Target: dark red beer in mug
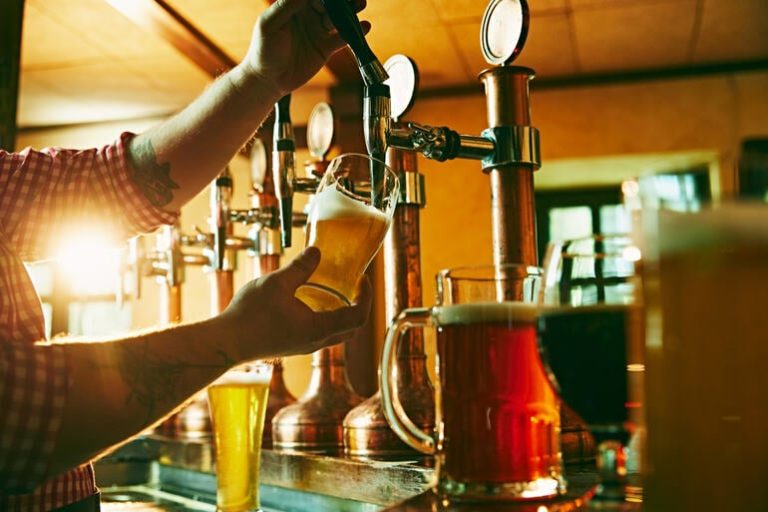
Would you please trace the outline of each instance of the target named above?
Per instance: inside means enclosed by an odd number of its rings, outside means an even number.
[[[564,491],[559,444],[560,425],[558,399],[545,374],[537,347],[537,296],[540,280],[540,270],[534,267],[511,265],[502,267],[472,267],[447,270],[438,274],[438,305],[432,308],[409,309],[401,313],[388,332],[382,356],[380,380],[385,415],[393,429],[406,443],[423,452],[437,454],[440,492],[458,499],[477,500],[520,500],[550,497]],[[441,398],[437,401],[437,431],[433,437],[423,433],[407,418],[395,394],[393,364],[399,339],[406,330],[417,326],[431,326],[437,329],[437,370]]]

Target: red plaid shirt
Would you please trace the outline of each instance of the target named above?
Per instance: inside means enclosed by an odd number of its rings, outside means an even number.
[[[49,479],[49,464],[56,442],[71,383],[66,352],[62,347],[45,344],[44,323],[40,301],[22,262],[51,256],[58,240],[54,235],[64,233],[78,222],[108,221],[112,232],[126,238],[138,232],[150,232],[160,224],[173,222],[176,216],[153,208],[131,179],[125,154],[126,145],[133,135],[125,132],[116,143],[99,149],[81,150],[46,149],[39,152],[28,148],[17,154],[0,150],[0,511],[46,511],[86,498],[96,492],[93,468],[88,464]],[[94,411],[93,421],[98,421],[98,411]]]

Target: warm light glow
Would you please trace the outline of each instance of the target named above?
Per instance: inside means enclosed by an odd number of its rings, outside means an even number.
[[[105,243],[108,238],[95,231],[83,231],[73,236],[69,236],[60,246],[56,254],[57,267],[68,284],[73,294],[83,296],[115,293],[121,276],[120,271],[120,254],[121,250]]]
[[[623,249],[622,253],[622,257],[628,261],[636,262],[641,260],[642,255],[641,251],[638,247],[634,246],[628,246]]]
[[[640,363],[633,363],[627,365],[627,371],[630,372],[644,372],[645,370],[645,365]]]
[[[626,180],[622,182],[621,187],[622,192],[624,196],[629,197],[633,197],[639,194],[639,184],[637,180]]]

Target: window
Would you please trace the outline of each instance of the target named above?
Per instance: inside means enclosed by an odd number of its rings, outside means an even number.
[[[536,200],[537,233],[539,258],[543,258],[548,243],[552,240],[559,240],[588,237],[595,233],[612,234],[627,233],[629,229],[629,217],[623,206],[620,185],[608,187],[600,187],[585,189],[564,189],[536,191]]]

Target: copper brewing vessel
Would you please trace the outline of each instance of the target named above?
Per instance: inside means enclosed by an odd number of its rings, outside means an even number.
[[[416,188],[403,187],[413,193],[411,197],[406,193],[396,208],[391,227],[384,241],[385,310],[387,319],[393,319],[402,309],[422,306],[422,287],[420,259],[419,218],[424,196],[418,186],[421,182],[416,178]],[[393,460],[424,458],[421,454],[403,442],[390,428],[383,414],[380,393],[378,392],[348,413],[344,421],[344,434],[345,452],[348,456],[361,459],[374,458]],[[398,353],[398,392],[404,408],[416,425],[426,431],[434,430],[434,390],[427,371],[422,331],[414,330],[408,332],[403,340]],[[411,178],[417,177],[417,154],[389,148],[387,155],[387,164],[398,173],[404,183],[414,182]]]
[[[272,433],[274,449],[292,452],[307,452],[331,455],[341,455],[343,451],[343,436],[342,421],[350,409],[361,402],[361,398],[353,391],[347,376],[344,343],[316,351],[312,358],[312,371],[309,389],[299,401],[281,409],[273,419]]]

